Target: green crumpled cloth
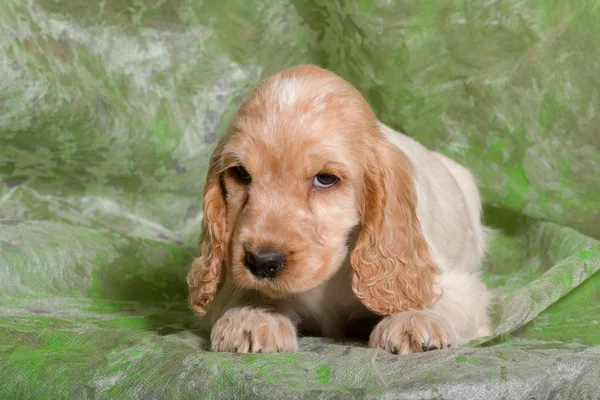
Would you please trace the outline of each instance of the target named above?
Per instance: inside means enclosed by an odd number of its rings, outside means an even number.
[[[208,0],[0,0],[0,399],[333,398],[597,398],[600,388],[600,81],[600,4],[594,0],[491,1],[281,0],[212,1]],[[399,357],[355,343],[344,343],[318,338],[302,338],[298,354],[218,355],[207,351],[206,324],[187,308],[185,276],[194,254],[201,221],[201,193],[209,154],[241,100],[261,79],[288,66],[310,62],[331,69],[355,84],[371,103],[382,121],[468,166],[476,176],[484,198],[487,224],[496,229],[483,278],[496,294],[494,335],[465,347]]]

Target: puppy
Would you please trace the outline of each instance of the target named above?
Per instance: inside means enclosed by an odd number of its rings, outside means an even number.
[[[194,261],[188,279],[191,306],[200,316],[209,310],[212,323],[211,342],[212,350],[244,353],[296,351],[298,333],[330,337],[364,337],[370,346],[402,354],[450,347],[489,334],[488,309],[490,294],[478,276],[485,250],[484,228],[481,223],[481,202],[475,182],[468,170],[444,156],[427,150],[415,141],[380,123],[361,94],[341,77],[312,65],[293,67],[267,79],[250,93],[211,157],[203,198],[204,221],[200,240],[201,256]]]

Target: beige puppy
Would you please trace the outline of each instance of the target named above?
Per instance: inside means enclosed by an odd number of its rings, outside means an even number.
[[[200,240],[201,256],[195,260],[188,277],[191,305],[198,315],[210,311],[213,325],[210,339],[214,351],[261,352],[291,352],[297,350],[297,333],[332,337],[355,336],[369,338],[369,346],[403,354],[458,345],[489,333],[487,316],[490,295],[478,275],[486,249],[478,189],[470,172],[460,165],[380,123],[360,93],[341,77],[313,66],[299,66],[284,71],[262,82],[247,98],[211,157],[204,193],[204,222]]]

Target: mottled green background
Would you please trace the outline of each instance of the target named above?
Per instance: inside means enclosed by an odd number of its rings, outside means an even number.
[[[569,0],[419,0],[256,0],[233,1],[195,0],[0,0],[0,399],[123,398],[429,398],[597,398],[600,388],[600,47],[600,0]],[[465,348],[399,357],[367,348],[362,344],[303,337],[298,355],[218,355],[206,351],[205,323],[187,309],[185,275],[196,248],[201,219],[201,194],[208,156],[241,100],[261,79],[288,66],[309,62],[331,69],[354,83],[371,103],[381,120],[468,166],[476,176],[486,203],[486,222],[497,229],[484,277],[497,295],[494,336]]]

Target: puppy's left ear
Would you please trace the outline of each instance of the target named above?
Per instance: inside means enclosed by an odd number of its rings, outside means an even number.
[[[432,260],[429,246],[424,237],[416,211],[417,200],[412,175],[412,165],[403,152],[380,136],[369,150],[365,175],[361,216],[361,230],[351,257],[351,262],[354,272],[352,287],[355,294],[369,310],[381,315],[389,315],[409,310],[422,309],[434,303],[438,297],[433,288],[435,277],[438,271]]]

